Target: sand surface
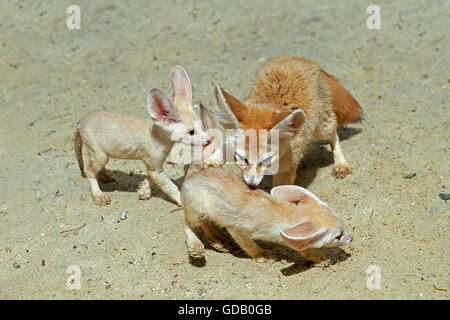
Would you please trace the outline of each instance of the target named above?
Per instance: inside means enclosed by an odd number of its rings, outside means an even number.
[[[115,1],[103,4],[99,1],[75,1],[81,6],[81,30],[69,30],[66,26],[66,8],[72,1],[0,1],[0,8],[0,295],[0,299],[238,299],[449,299],[449,203],[439,198],[439,193],[449,193],[449,36],[449,1],[373,1],[381,7],[381,30],[367,30],[366,1],[226,1],[144,1]],[[218,82],[237,97],[245,99],[259,66],[279,53],[309,58],[340,79],[362,105],[365,120],[341,132],[342,148],[354,172],[344,180],[337,180],[331,175],[332,157],[328,146],[319,144],[313,146],[301,165],[296,183],[309,189],[340,213],[354,240],[348,247],[330,252],[334,264],[324,269],[312,267],[296,253],[287,249],[275,248],[279,261],[260,264],[246,257],[240,250],[227,254],[208,249],[206,266],[190,264],[186,251],[182,211],[170,212],[177,207],[155,186],[151,200],[140,202],[134,190],[145,174],[142,162],[113,160],[108,165],[118,182],[101,186],[112,198],[111,205],[99,208],[92,203],[87,180],[81,177],[73,151],[73,135],[76,124],[83,115],[98,109],[124,111],[146,118],[146,91],[154,86],[170,93],[169,72],[175,64],[183,65],[191,77],[195,101],[214,109],[213,84]],[[66,286],[68,266],[79,266],[81,273],[81,288],[73,291]],[[375,265],[381,273],[380,289],[367,288],[367,267]],[[166,164],[166,170],[179,186],[183,179],[183,166]],[[127,211],[128,219],[119,222],[120,211]],[[60,232],[83,226],[78,232]],[[411,173],[417,173],[412,179],[402,178]]]

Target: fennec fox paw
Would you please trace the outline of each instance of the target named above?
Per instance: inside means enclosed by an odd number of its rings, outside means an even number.
[[[256,258],[256,262],[260,263],[264,263],[275,260],[276,257],[274,253],[268,250],[262,250],[259,256],[259,257]]]
[[[140,200],[149,200],[151,197],[151,193],[150,184],[147,179],[144,179],[139,185],[137,191]]]
[[[209,245],[215,249],[216,251],[224,253],[229,253],[230,251],[231,246],[225,241],[217,241],[209,240]]]
[[[228,253],[231,246],[216,229],[210,222],[208,222],[204,221],[202,225],[202,228],[205,234],[208,238],[208,242],[211,247],[220,252]]]
[[[149,191],[147,191],[143,193],[139,193],[139,200],[149,200],[151,197],[151,192]]]
[[[176,201],[175,202],[179,207],[183,207],[183,204],[180,197],[177,198],[172,200]]]
[[[330,259],[326,259],[326,260],[321,261],[317,263],[314,263],[314,265],[315,267],[324,268],[328,267],[331,263],[331,260]]]
[[[101,181],[103,183],[112,183],[116,181],[115,179],[111,174],[104,170],[100,171],[102,172],[99,172],[97,177],[99,181]]]
[[[347,175],[352,173],[351,169],[346,165],[342,165],[338,164],[333,167],[333,174],[334,174],[336,178],[341,179],[346,177]]]
[[[205,258],[205,250],[203,244],[202,245],[201,241],[193,241],[188,247],[188,253],[192,258],[201,259]]]
[[[101,206],[109,205],[111,202],[111,200],[109,196],[102,194],[98,195],[93,196],[94,201],[96,205]]]

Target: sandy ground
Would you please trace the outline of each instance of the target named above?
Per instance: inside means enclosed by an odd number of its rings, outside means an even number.
[[[255,299],[449,299],[449,205],[437,195],[449,192],[449,36],[449,1],[373,1],[381,7],[381,30],[368,30],[366,9],[370,1],[227,1],[226,7],[222,1],[116,1],[103,4],[99,1],[75,1],[81,6],[81,30],[68,30],[66,26],[66,8],[73,1],[0,1],[0,84],[0,299],[65,299]],[[104,108],[147,117],[145,106],[147,89],[158,87],[169,93],[169,72],[176,63],[185,66],[193,82],[194,98],[213,110],[213,84],[219,82],[237,97],[245,98],[259,67],[276,54],[296,55],[314,60],[343,83],[359,101],[366,119],[341,132],[342,146],[354,173],[345,179],[337,180],[331,175],[332,159],[328,146],[317,144],[311,149],[299,171],[298,184],[311,190],[338,211],[354,239],[350,246],[330,252],[335,264],[325,269],[311,267],[293,251],[275,248],[281,260],[262,264],[254,262],[237,250],[229,255],[208,249],[206,266],[189,263],[185,243],[182,211],[169,212],[176,207],[156,186],[151,200],[139,201],[134,189],[143,177],[144,167],[141,162],[112,160],[108,166],[118,183],[101,186],[113,198],[110,206],[99,208],[93,204],[86,179],[81,177],[73,152],[73,134],[76,123],[85,113]],[[66,286],[69,266],[78,266],[81,271],[81,289],[72,291]],[[366,269],[372,265],[379,267],[382,282],[379,289],[369,290]],[[167,173],[180,185],[183,178],[183,167],[166,164]],[[128,219],[119,222],[120,211],[128,212]],[[60,233],[86,224],[78,232]],[[410,179],[402,178],[411,173],[418,174]]]

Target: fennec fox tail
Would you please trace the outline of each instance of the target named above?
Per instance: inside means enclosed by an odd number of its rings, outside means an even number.
[[[205,165],[202,169],[198,167],[187,176],[180,191],[185,213],[185,226],[186,240],[189,256],[196,258],[205,258],[204,246],[195,233],[195,227],[201,227],[211,242],[212,246],[220,251],[225,251],[228,245],[213,224],[226,228],[235,241],[251,258],[270,257],[269,253],[258,247],[254,240],[263,240],[278,243],[299,251],[303,257],[317,264],[326,264],[330,261],[322,253],[313,249],[325,246],[347,245],[353,239],[343,228],[342,223],[337,213],[310,192],[298,186],[279,186],[272,189],[272,195],[257,189],[250,189],[240,177],[224,169]],[[206,129],[205,123],[212,123],[206,109],[202,109],[203,123]],[[209,118],[205,122],[205,115]],[[211,160],[207,157],[206,163]]]
[[[338,79],[322,70],[320,70],[321,75],[326,81],[331,92],[331,95],[334,113],[335,113],[338,126],[344,126],[349,123],[359,120],[361,117],[361,109],[359,104],[356,100],[340,83]]]
[[[224,128],[249,130],[254,129],[257,133],[266,129],[270,134],[276,129],[279,133],[279,148],[273,152],[268,152],[267,156],[256,154],[258,148],[249,148],[248,144],[234,148],[236,155],[247,163],[243,172],[243,178],[249,186],[257,186],[265,175],[267,168],[266,164],[274,161],[274,152],[279,158],[279,169],[273,178],[273,185],[294,184],[297,168],[310,142],[314,140],[325,140],[330,144],[334,159],[333,173],[338,179],[347,176],[351,171],[340,146],[337,131],[338,127],[359,119],[360,115],[360,108],[358,103],[336,78],[326,73],[316,64],[306,59],[287,56],[278,56],[262,67],[248,98],[245,102],[241,102],[217,85],[215,89],[215,95],[217,103],[217,117]],[[258,143],[263,138],[258,135]]]
[[[78,126],[75,133],[74,146],[74,148],[76,156],[80,171],[83,177],[87,177],[86,176],[84,172],[84,163],[82,155],[82,147],[83,143],[80,132]]]
[[[160,89],[153,89],[149,91],[147,99],[148,111],[152,119],[140,119],[128,114],[105,111],[98,111],[86,116],[79,122],[75,136],[75,150],[80,169],[88,177],[93,198],[95,203],[100,206],[109,204],[111,199],[100,190],[97,180],[97,175],[108,182],[113,181],[113,177],[104,169],[110,158],[137,160],[142,160],[145,164],[149,176],[142,181],[138,189],[139,198],[145,200],[151,198],[151,182],[155,183],[174,201],[180,206],[181,202],[178,187],[169,178],[162,169],[164,162],[175,142],[179,142],[190,145],[203,145],[209,142],[209,137],[203,130],[201,124],[197,119],[192,107],[192,93],[190,81],[184,69],[180,66],[175,66],[171,73],[173,96],[172,101]],[[82,146],[83,142],[89,148],[89,164],[84,171],[82,153]]]

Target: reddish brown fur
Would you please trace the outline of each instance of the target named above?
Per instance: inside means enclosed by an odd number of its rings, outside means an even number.
[[[360,105],[356,100],[340,83],[338,79],[329,74],[322,70],[321,71],[321,75],[326,81],[330,89],[331,93],[333,108],[336,115],[337,120],[339,127],[357,120],[361,118]]]
[[[360,111],[358,103],[336,78],[326,73],[315,63],[303,58],[287,56],[277,56],[261,68],[247,100],[243,103],[220,88],[216,89],[221,91],[226,102],[221,101],[220,94],[216,94],[222,121],[225,126],[235,125],[245,130],[252,129],[257,131],[261,129],[271,130],[283,119],[296,110],[301,109],[304,113],[304,123],[297,127],[295,137],[281,141],[279,150],[280,166],[278,173],[274,177],[274,185],[285,184],[293,184],[296,176],[296,170],[309,144],[314,140],[324,140],[329,142],[335,161],[333,171],[336,177],[342,178],[351,172],[340,146],[336,128],[360,118]],[[260,181],[261,174],[253,174],[247,180]],[[227,108],[235,115],[238,125],[235,120],[230,121]],[[248,165],[243,174],[244,178],[249,175],[251,169]],[[246,150],[250,153],[247,146]]]
[[[258,74],[256,83],[254,85],[246,102],[246,105],[258,104],[262,103],[271,105],[276,110],[289,113],[301,107],[304,112],[308,116],[312,98],[308,95],[309,77],[310,72],[306,69],[314,65],[311,62],[303,58],[283,56],[277,56],[269,63],[264,66]]]

